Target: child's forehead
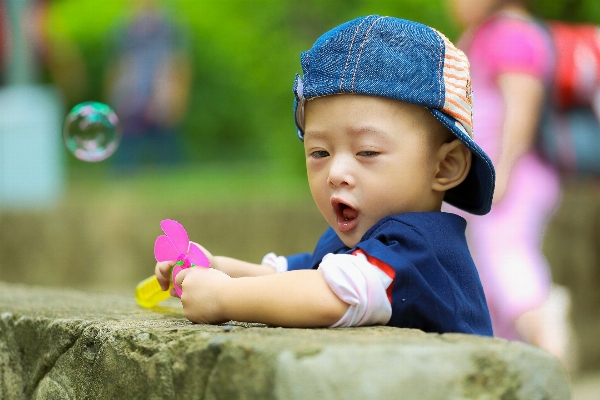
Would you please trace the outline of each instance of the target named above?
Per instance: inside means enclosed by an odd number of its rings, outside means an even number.
[[[346,108],[355,110],[376,111],[388,111],[393,110],[399,113],[404,113],[413,115],[415,112],[419,113],[428,114],[428,110],[425,106],[421,106],[403,101],[385,97],[373,95],[355,94],[340,93],[331,95],[317,97],[306,101],[305,108],[317,109],[325,106]]]
[[[344,126],[342,130],[308,130],[305,135],[304,142],[305,144],[314,141],[319,141],[331,139],[338,135],[341,132],[345,133],[352,139],[356,139],[371,138],[384,140],[392,135],[396,135],[395,131],[384,130],[377,126],[366,124],[362,125],[356,125]]]
[[[415,135],[428,142],[438,136],[438,132],[442,131],[449,133],[435,118],[426,107],[393,99],[377,96],[349,94],[337,94],[313,99],[306,102],[305,127],[304,141],[311,143],[318,140],[337,140],[343,132],[351,140],[373,139],[381,142],[402,140],[408,135]]]
[[[346,123],[353,123],[365,130],[378,131],[374,128],[368,128],[372,125],[384,125],[388,123],[393,123],[399,119],[412,124],[423,124],[433,117],[426,107],[413,104],[398,100],[377,96],[349,94],[337,94],[312,99],[306,102],[305,123],[309,124],[308,128],[315,123],[323,124]],[[340,115],[344,118],[333,118]]]

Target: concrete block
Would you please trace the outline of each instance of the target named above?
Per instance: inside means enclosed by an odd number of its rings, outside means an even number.
[[[5,399],[303,399],[445,399],[566,400],[570,398],[569,377],[559,362],[546,352],[526,344],[460,334],[428,334],[415,330],[380,327],[341,329],[287,329],[232,322],[226,326],[196,325],[187,322],[174,300],[169,306],[150,310],[139,308],[131,296],[105,295],[0,283],[0,398]]]

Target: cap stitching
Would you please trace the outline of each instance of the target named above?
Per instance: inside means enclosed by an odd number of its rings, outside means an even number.
[[[442,108],[442,87],[444,83],[443,74],[443,70],[444,56],[443,52],[444,48],[444,42],[438,33],[438,32],[432,29],[437,39],[440,46],[440,54],[438,66],[438,81],[439,85],[438,108]]]
[[[346,70],[349,63],[350,58],[353,45],[359,29],[362,24],[368,19],[364,18],[357,26],[351,43],[349,49],[347,58],[345,66],[343,71],[342,72],[341,80],[339,89],[341,94],[343,88],[343,83],[345,75]]]
[[[361,55],[366,41],[370,32],[375,24],[380,20],[387,17],[379,17],[373,22],[365,34],[359,53],[357,57],[356,64],[354,70],[351,88],[351,93],[354,93],[354,86],[356,74]]]

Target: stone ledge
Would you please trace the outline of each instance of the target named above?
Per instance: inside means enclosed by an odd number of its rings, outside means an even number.
[[[529,345],[473,336],[455,334],[435,335],[413,330],[383,327],[340,329],[287,329],[235,323],[228,326],[193,325],[185,320],[180,309],[167,307],[150,311],[138,307],[131,296],[103,295],[0,283],[0,398],[6,399],[283,399],[481,399],[566,400],[570,398],[569,378],[561,365],[550,355]]]

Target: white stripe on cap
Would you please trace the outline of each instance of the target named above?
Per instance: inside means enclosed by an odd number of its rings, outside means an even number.
[[[456,48],[448,38],[437,30],[434,31],[444,40],[445,46],[445,53],[443,71],[443,75],[445,90],[445,100],[442,111],[456,119],[458,128],[465,132],[469,137],[473,138],[473,130],[472,101],[471,84],[469,74],[469,61],[463,52]]]

